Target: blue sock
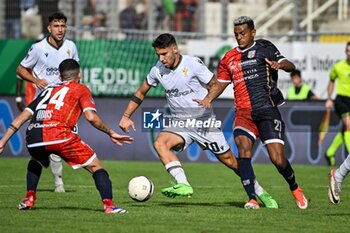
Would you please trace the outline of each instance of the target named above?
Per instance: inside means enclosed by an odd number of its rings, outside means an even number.
[[[27,170],[27,191],[30,190],[36,191],[38,184],[42,171],[42,167],[39,162],[36,161],[31,159],[28,163]]]
[[[294,172],[288,160],[285,166],[286,167],[277,167],[278,170],[281,175],[282,173],[282,175],[287,182],[288,182],[290,190],[293,191],[297,189],[298,188],[298,184],[296,183],[295,178]]]
[[[239,165],[239,169],[240,173],[241,181],[246,192],[249,198],[249,200],[253,199],[256,200],[254,185],[254,172],[251,163],[251,159],[249,158],[243,158],[238,160]]]
[[[96,171],[92,175],[95,182],[96,187],[99,192],[102,199],[102,200],[107,199],[112,199],[112,184],[109,178],[109,176],[106,170],[104,169],[100,169]]]

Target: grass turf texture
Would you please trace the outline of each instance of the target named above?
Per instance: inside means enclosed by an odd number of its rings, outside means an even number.
[[[350,214],[350,187],[345,179],[340,204],[336,206],[330,203],[327,196],[328,174],[330,168],[321,166],[294,166],[297,178],[309,201],[309,207],[306,211],[297,209],[291,194],[285,182],[272,165],[254,165],[256,175],[260,183],[278,202],[280,209],[268,209],[264,207],[258,210],[246,210],[242,208],[247,199],[238,177],[231,171],[220,164],[204,163],[184,163],[183,165],[194,190],[193,198],[180,198],[170,199],[163,196],[160,192],[161,188],[169,186],[171,179],[160,162],[144,162],[102,161],[113,183],[114,201],[123,208],[127,209],[130,213],[123,215],[103,214],[102,209],[102,204],[92,178],[88,172],[82,169],[72,170],[68,165],[64,164],[64,178],[66,193],[56,193],[52,191],[54,187],[53,178],[49,169],[44,170],[39,184],[36,203],[33,210],[20,211],[15,208],[25,194],[25,182],[26,168],[28,159],[18,158],[0,158],[0,232],[106,232],[218,232],[347,232],[348,221]],[[127,195],[127,184],[131,178],[139,175],[146,175],[155,183],[155,191],[153,197],[147,202],[135,202]]]

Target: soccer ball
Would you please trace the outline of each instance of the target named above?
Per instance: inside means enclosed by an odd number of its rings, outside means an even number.
[[[131,198],[136,201],[143,202],[148,200],[152,197],[154,189],[154,185],[152,181],[148,178],[145,176],[138,176],[133,178],[129,181],[128,188],[128,193]]]

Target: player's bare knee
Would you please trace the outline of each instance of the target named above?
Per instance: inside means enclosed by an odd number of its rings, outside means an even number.
[[[244,147],[242,147],[238,149],[239,158],[250,158],[252,157],[252,153],[250,148]]]
[[[97,171],[98,170],[103,168],[103,167],[99,159],[97,159],[97,156],[90,164],[85,167],[85,169],[89,171],[91,174]]]
[[[220,162],[224,164],[226,166],[234,170],[238,170],[238,164],[237,160],[232,153],[228,152],[227,153],[219,155],[216,156]]]
[[[168,150],[167,145],[165,141],[156,139],[153,144],[154,147],[157,152],[162,152],[160,151]]]

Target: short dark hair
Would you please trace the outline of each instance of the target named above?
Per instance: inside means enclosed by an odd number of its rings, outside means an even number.
[[[249,29],[255,29],[254,21],[249,17],[247,16],[241,16],[237,18],[236,18],[233,23],[235,27],[236,26],[243,25],[243,24],[247,24]]]
[[[80,66],[78,62],[76,60],[72,59],[65,59],[60,63],[59,68],[60,75],[62,79],[62,81],[69,80],[76,78],[80,71]]]
[[[290,73],[290,75],[291,77],[296,76],[302,77],[301,76],[301,71],[297,69],[296,69],[294,70]]]
[[[153,41],[152,46],[154,48],[166,48],[172,45],[177,45],[175,37],[171,34],[169,33],[165,33],[160,35]]]
[[[346,45],[346,47],[350,46],[350,41],[348,41]]]
[[[64,22],[67,22],[67,18],[63,13],[59,12],[55,12],[51,14],[50,14],[48,18],[48,22],[51,23],[53,21],[60,20],[64,20]]]

